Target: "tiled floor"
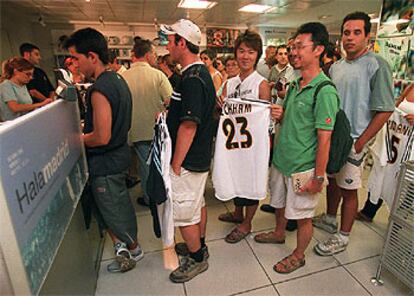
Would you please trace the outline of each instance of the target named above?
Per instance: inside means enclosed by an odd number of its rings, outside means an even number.
[[[155,237],[152,231],[152,222],[149,210],[140,206],[136,206],[140,242],[145,252],[145,256],[137,265],[135,269],[123,274],[111,274],[106,271],[106,267],[111,261],[113,257],[112,245],[109,239],[106,240],[96,292],[97,295],[186,295],[190,296],[201,295],[414,295],[410,290],[389,273],[385,271],[381,275],[386,285],[378,287],[371,284],[370,279],[375,275],[387,228],[388,210],[383,206],[372,224],[355,222],[350,244],[346,251],[332,257],[320,257],[313,252],[312,247],[319,241],[326,238],[329,234],[316,229],[310,246],[306,253],[306,266],[288,275],[281,275],[274,272],[272,266],[291,251],[296,243],[296,232],[287,233],[286,245],[257,244],[253,239],[254,233],[234,246],[223,241],[225,236],[235,225],[220,222],[217,218],[220,213],[233,209],[232,202],[222,203],[214,198],[214,191],[210,182],[207,186],[206,197],[208,212],[207,242],[210,254],[208,270],[185,284],[173,284],[168,278],[170,271],[179,263],[173,249],[164,249],[160,240]],[[274,216],[257,211],[253,225],[253,233],[274,228]],[[326,203],[323,192],[317,212],[323,212]],[[366,193],[363,188],[360,192],[360,205],[365,201]],[[133,197],[140,195],[139,185],[130,192]],[[182,239],[177,230],[177,241]]]

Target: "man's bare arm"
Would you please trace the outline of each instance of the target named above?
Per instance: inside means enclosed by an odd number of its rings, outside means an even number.
[[[317,135],[318,141],[316,153],[315,168],[314,176],[325,176],[326,168],[328,163],[332,131],[327,130],[317,129]],[[312,178],[306,183],[302,189],[303,192],[307,192],[312,194],[316,194],[322,190],[324,183],[314,178]]]
[[[374,137],[383,126],[392,114],[394,112],[376,112],[376,113],[372,119],[368,126],[355,143],[355,149],[356,153],[360,153],[362,151],[364,146]]]
[[[173,170],[176,175],[180,175],[181,167],[184,160],[190,148],[197,130],[197,123],[190,121],[183,121],[178,128],[176,146],[171,165]]]
[[[91,147],[96,147],[106,145],[108,144],[111,138],[112,116],[112,111],[109,102],[105,96],[99,92],[96,91],[92,93],[91,101],[93,108],[93,131],[89,133],[83,135],[83,139],[86,146]]]

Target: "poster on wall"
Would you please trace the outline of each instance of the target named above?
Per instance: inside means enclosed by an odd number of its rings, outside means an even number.
[[[29,294],[36,295],[45,279],[77,205],[87,179],[87,165],[81,138],[79,111],[76,103],[59,100],[49,105],[18,118],[0,125],[0,140],[2,144],[0,151],[0,214],[1,227],[0,234],[2,238],[7,237],[7,240],[0,241],[5,257],[7,267],[10,273],[18,274],[19,278],[11,277],[14,290],[17,294]]]
[[[207,47],[210,48],[216,49],[217,52],[231,52],[234,47],[234,43],[240,33],[240,30],[234,29],[212,28],[207,28]]]
[[[414,0],[383,0],[380,22],[377,38],[383,38],[412,35],[414,26],[414,20],[413,16],[414,6]]]
[[[408,65],[408,53],[410,38],[404,37],[394,37],[396,38],[381,39],[377,39],[374,48],[376,53],[382,56],[389,64],[393,73],[393,77],[396,79],[405,79],[407,71]]]

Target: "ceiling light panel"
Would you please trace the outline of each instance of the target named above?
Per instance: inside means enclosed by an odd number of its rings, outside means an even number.
[[[248,4],[248,5],[242,7],[238,10],[241,12],[259,13],[263,13],[268,12],[276,8],[269,5],[252,4]]]
[[[177,7],[181,8],[192,9],[210,9],[216,5],[217,3],[218,2],[199,0],[181,0],[177,6]]]

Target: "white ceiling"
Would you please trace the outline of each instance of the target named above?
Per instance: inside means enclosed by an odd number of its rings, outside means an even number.
[[[348,13],[358,10],[378,14],[383,0],[215,0],[219,3],[210,10],[188,10],[177,8],[178,0],[91,0],[87,2],[83,0],[1,0],[0,5],[1,13],[5,13],[9,9],[16,10],[36,22],[41,14],[46,23],[91,22],[98,22],[99,16],[103,16],[105,23],[137,25],[139,23],[154,23],[154,17],[158,23],[171,23],[180,18],[189,18],[201,26],[224,26],[228,27],[249,26],[265,26],[281,28],[295,28],[304,22],[313,21],[321,21],[331,28],[337,29],[343,17]],[[239,8],[250,3],[267,4],[278,8],[272,12],[267,14],[238,13]],[[324,15],[328,18],[320,19]]]

